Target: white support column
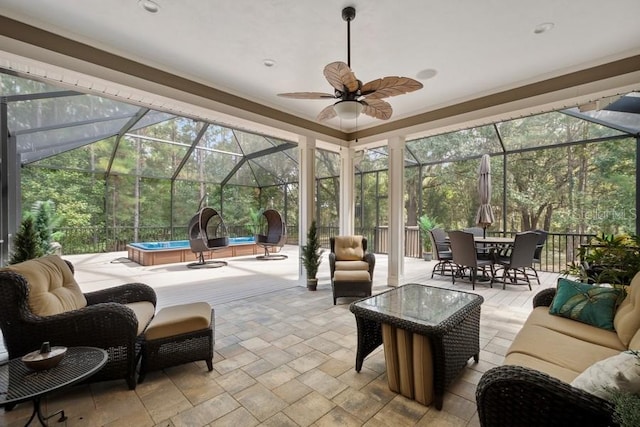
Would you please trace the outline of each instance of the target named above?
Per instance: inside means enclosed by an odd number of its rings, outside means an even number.
[[[315,138],[311,137],[300,136],[298,145],[299,173],[299,239],[299,255],[301,255],[301,248],[306,242],[308,231],[315,214],[315,152],[316,142]],[[299,261],[299,277],[305,277],[305,273],[301,261]]]
[[[388,277],[387,281],[389,286],[399,286],[401,278],[404,272],[404,175],[405,141],[404,137],[393,137],[388,140],[389,160],[389,204],[388,202],[389,226],[388,259]]]
[[[355,168],[354,164],[355,152],[353,148],[344,147],[340,149],[340,196],[339,219],[339,229],[340,235],[350,235],[354,234],[355,207],[354,188],[354,180]]]

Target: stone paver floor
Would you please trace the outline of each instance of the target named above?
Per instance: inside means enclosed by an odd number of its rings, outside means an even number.
[[[68,426],[274,426],[479,426],[475,402],[475,387],[484,371],[501,363],[506,350],[531,309],[531,298],[539,289],[554,285],[557,275],[541,273],[542,284],[530,291],[525,287],[489,288],[487,284],[477,284],[475,292],[485,297],[481,317],[481,351],[479,364],[470,360],[467,367],[446,393],[442,411],[423,406],[388,389],[382,346],[366,359],[361,373],[355,373],[356,324],[348,305],[354,299],[341,299],[333,306],[327,264],[323,263],[317,292],[309,292],[298,278],[297,248],[288,248],[290,255],[286,261],[257,261],[251,257],[229,260],[229,267],[193,272],[182,265],[145,267],[121,261],[121,254],[64,257],[75,263],[77,280],[86,291],[128,281],[142,281],[155,287],[158,293],[158,305],[163,306],[195,300],[208,300],[216,310],[214,371],[208,373],[205,362],[192,363],[151,373],[131,392],[122,380],[74,386],[45,399],[43,405],[49,413],[64,408],[69,420],[62,424],[52,420],[51,425]],[[407,258],[403,283],[420,283],[471,291],[470,283],[458,282],[453,286],[449,278],[430,278],[432,263]],[[31,412],[31,404],[24,403],[8,412],[0,411],[0,426],[23,426]],[[378,255],[373,293],[386,290],[386,257]],[[256,281],[261,291],[246,285]]]

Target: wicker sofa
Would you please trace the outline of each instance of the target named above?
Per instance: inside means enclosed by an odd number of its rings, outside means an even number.
[[[489,370],[483,374],[476,390],[476,397],[480,424],[485,427],[514,426],[599,426],[616,425],[613,419],[614,407],[609,401],[597,396],[583,387],[576,387],[584,377],[590,377],[593,367],[602,366],[628,350],[640,350],[640,272],[633,280],[624,299],[613,311],[613,325],[616,330],[607,330],[571,319],[550,314],[549,310],[556,294],[556,288],[542,290],[533,298],[534,309],[508,349],[503,365]]]
[[[9,266],[0,270],[0,324],[9,358],[15,358],[38,349],[44,341],[49,341],[51,345],[72,346],[92,346],[104,349],[108,352],[108,363],[97,373],[91,377],[90,381],[118,379],[125,379],[130,389],[135,389],[136,351],[140,344],[144,330],[154,316],[156,301],[155,291],[147,285],[139,283],[131,283],[89,293],[82,293],[74,278],[73,264],[52,255]]]

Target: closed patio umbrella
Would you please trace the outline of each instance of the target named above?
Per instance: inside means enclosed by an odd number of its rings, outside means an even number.
[[[480,165],[478,171],[478,189],[480,206],[479,207],[476,216],[476,223],[483,228],[483,236],[486,237],[486,228],[492,224],[495,220],[491,204],[491,188],[490,165],[490,157],[488,154],[484,154],[481,159]]]

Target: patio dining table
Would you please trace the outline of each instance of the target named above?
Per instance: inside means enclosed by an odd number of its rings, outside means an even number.
[[[512,237],[486,236],[488,237],[475,236],[474,241],[478,244],[483,244],[491,246],[505,246],[512,245],[515,239]]]

